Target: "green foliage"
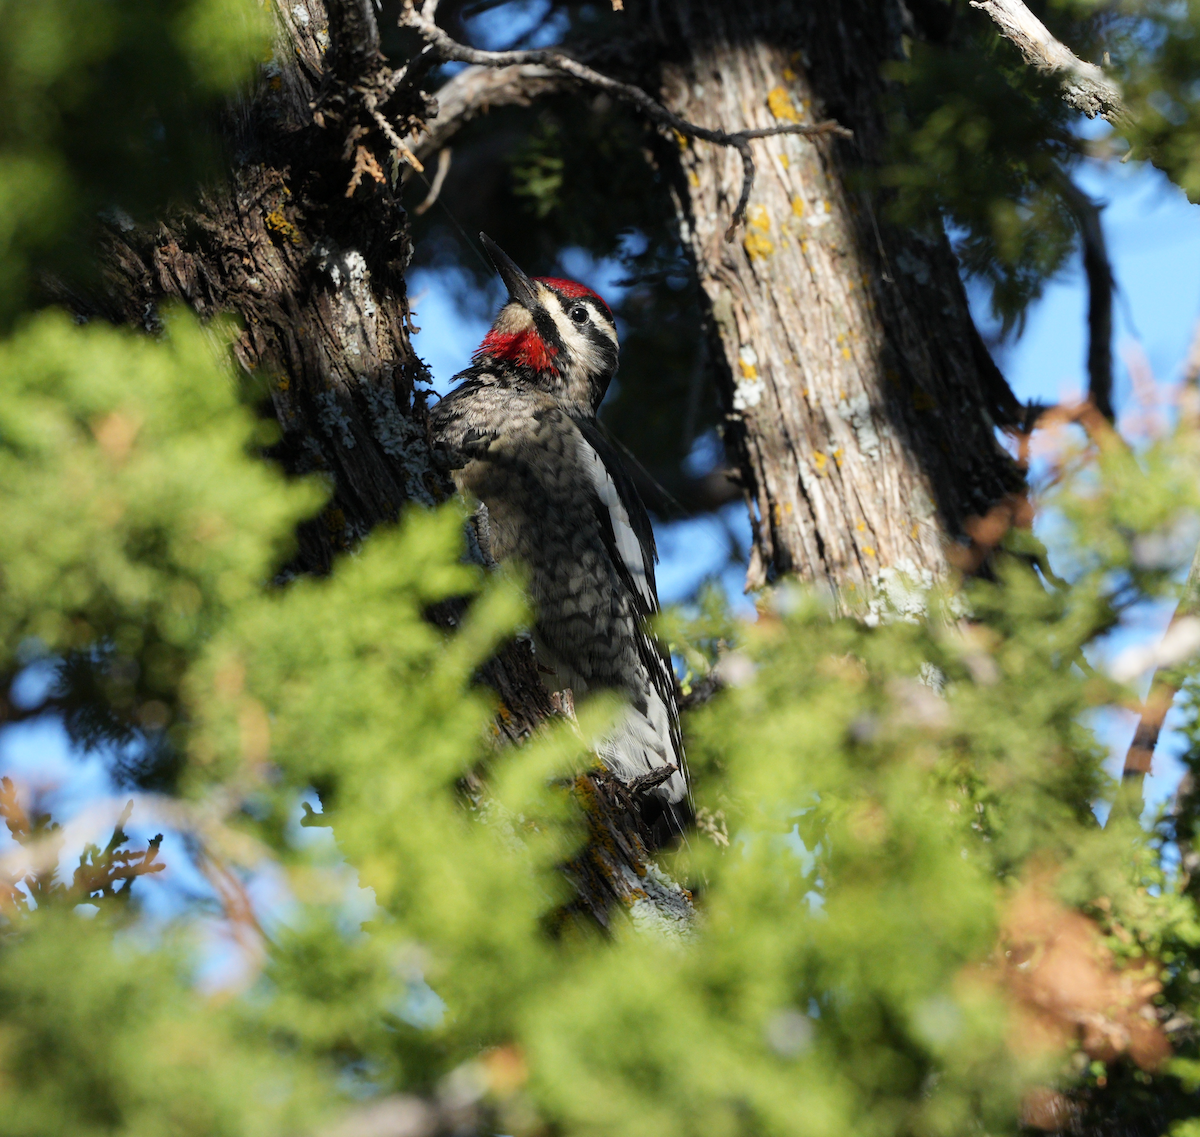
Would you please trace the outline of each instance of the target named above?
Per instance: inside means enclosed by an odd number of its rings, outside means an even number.
[[[1076,226],[1061,189],[1079,152],[1079,143],[1070,135],[1070,114],[1059,97],[1056,84],[1027,68],[1008,44],[976,35],[944,45],[913,44],[909,59],[888,68],[900,94],[891,122],[894,157],[882,180],[897,191],[890,213],[903,224],[919,224],[935,209],[956,231],[956,247],[965,269],[990,285],[994,312],[1010,327],[1060,268],[1076,243]]]
[[[50,273],[85,279],[91,267],[84,242],[99,210],[119,220],[122,211],[139,217],[173,196],[193,193],[198,180],[215,176],[212,122],[230,85],[247,77],[267,46],[265,14],[259,6],[235,0],[132,0],[97,4],[84,0],[3,0],[0,16],[5,32],[0,43],[0,325],[8,324],[30,299],[34,279]]]
[[[84,919],[70,911],[48,909],[24,921],[19,937],[8,936],[0,952],[0,1080],[6,1105],[0,1116],[0,1132],[7,1137],[51,1137],[67,1133],[90,1137],[117,1133],[135,1135],[170,1133],[188,1137],[219,1137],[294,1132],[311,1122],[305,1112],[318,1104],[319,1073],[239,1032],[236,1011],[195,997],[176,951],[144,949],[119,936],[108,918]]]
[[[0,807],[18,847],[0,849],[0,1134],[291,1134],[317,1132],[343,1112],[391,1093],[427,1093],[502,1133],[707,1135],[1016,1133],[1033,1090],[1068,1090],[1097,1114],[1195,1130],[1200,947],[1193,851],[1200,809],[1191,793],[1147,835],[1122,815],[1101,829],[1092,806],[1113,793],[1089,721],[1137,700],[1102,667],[1103,638],[1135,604],[1176,594],[1200,504],[1200,453],[1193,424],[1134,453],[1108,438],[1058,448],[1054,483],[1038,503],[1055,545],[1055,576],[1033,537],[1014,533],[988,580],[927,595],[897,578],[849,615],[797,587],[763,597],[758,623],[739,625],[709,593],[694,616],[670,613],[663,625],[696,684],[714,667],[729,687],[686,723],[702,826],[662,866],[694,890],[697,918],[682,934],[615,911],[610,936],[556,919],[571,893],[561,869],[587,835],[573,781],[613,708],[593,705],[577,727],[561,722],[518,750],[496,746],[493,702],[474,680],[482,662],[527,619],[518,583],[462,562],[460,510],[410,511],[398,527],[374,533],[324,580],[281,579],[296,524],[320,507],[320,485],[289,481],[259,456],[268,441],[220,356],[221,329],[168,313],[161,336],[140,337],[46,313],[24,316],[0,343],[0,651],[7,688],[32,660],[56,661],[56,702],[79,737],[167,747],[181,766],[174,817],[228,893],[223,918],[247,942],[245,987],[210,995],[192,980],[202,951],[192,910],[164,930],[111,893],[156,858],[100,833],[69,884],[52,873],[63,834],[5,784]],[[255,46],[215,2],[78,9],[61,2],[0,8],[14,34],[3,44],[4,168],[26,179],[0,182],[0,274],[21,282],[30,262],[146,168],[134,111],[169,113],[160,67],[174,66],[193,127]],[[911,120],[931,174],[896,184],[952,202],[980,194],[972,161],[1042,132],[1047,165],[990,167],[1019,214],[1072,153],[1040,109],[1048,94],[1016,88],[1012,125],[959,94]],[[265,936],[237,903],[239,871],[279,882]],[[1038,278],[1062,252],[1033,250],[1022,222],[987,239]],[[147,89],[109,122],[97,92],[116,70]],[[90,168],[74,134],[100,122],[120,160]],[[1200,686],[1184,665],[1189,765],[1200,755]],[[431,603],[468,596],[469,613],[451,634],[424,620]],[[915,54],[910,84],[943,63]],[[998,215],[983,205],[969,220],[982,232]],[[135,15],[158,35],[153,60]],[[69,37],[53,21],[87,24]]]
[[[81,739],[126,738],[138,731],[161,736],[179,722],[178,685],[188,660],[232,609],[260,590],[291,544],[290,527],[314,508],[320,496],[315,486],[284,486],[281,474],[249,456],[250,447],[265,441],[262,425],[237,400],[234,380],[218,360],[218,341],[186,318],[172,319],[162,342],[96,325],[79,329],[61,314],[45,314],[0,345],[5,396],[0,413],[0,486],[10,504],[0,521],[5,601],[0,619],[0,672],[10,676],[39,652],[62,659],[59,694]]]
[[[19,539],[3,544],[5,643],[41,635],[48,651],[81,650],[133,628],[180,653],[164,696],[183,709],[176,736],[188,759],[183,786],[199,817],[231,799],[243,807],[219,824],[227,848],[249,841],[283,871],[292,900],[247,994],[214,1005],[186,982],[186,923],[168,948],[138,941],[136,907],[81,920],[67,895],[11,917],[0,947],[0,1062],[11,1132],[285,1133],[352,1106],[343,1093],[467,1092],[498,1130],[677,1134],[1015,1131],[1021,1100],[1032,1087],[1080,1081],[1124,1104],[1149,1091],[1178,1118],[1189,1112],[1175,1076],[1143,1071],[1120,1052],[1094,1060],[1066,1007],[1037,1038],[1017,971],[1002,961],[1079,910],[1114,985],[1133,969],[1182,1015],[1200,1012],[1200,922],[1191,893],[1162,868],[1162,841],[1098,828],[1090,804],[1110,793],[1086,715],[1129,698],[1086,659],[1132,601],[1168,593],[1189,550],[1168,538],[1200,506],[1200,456],[1187,430],[1134,456],[1116,444],[1062,449],[1056,489],[1042,502],[1062,549],[1063,581],[1037,576],[1020,544],[999,560],[994,581],[931,597],[928,619],[839,619],[802,589],[780,591],[754,627],[736,626],[710,598],[694,624],[674,617],[670,632],[698,677],[714,660],[737,683],[688,722],[698,806],[724,819],[731,846],[695,834],[666,867],[696,888],[698,920],[686,938],[620,920],[610,938],[550,929],[569,892],[559,868],[584,837],[568,776],[589,762],[583,741],[564,725],[519,750],[494,748],[490,703],[471,680],[480,663],[525,617],[517,586],[460,562],[461,512],[413,512],[322,579],[267,585],[297,519],[320,501],[310,487],[286,484],[247,449],[256,428],[196,327],[177,316],[160,342],[41,318],[6,346],[8,491],[82,535],[42,541],[37,588]],[[459,630],[447,635],[421,619],[429,604],[455,594],[475,598]],[[1030,932],[1011,912],[1032,889],[1047,917]],[[187,621],[171,605],[182,580],[200,597]],[[135,435],[98,427],[116,413],[141,423]],[[372,890],[367,922],[350,907],[360,886]],[[600,709],[580,724],[585,739],[604,725]],[[310,838],[314,826],[331,828],[336,848]],[[295,822],[315,789],[322,808]]]
[[[1200,163],[1197,156],[1197,137],[1200,130],[1200,88],[1195,81],[1200,60],[1200,11],[1195,3],[1174,4],[1153,0],[1142,0],[1126,9],[1126,19],[1117,29],[1125,34],[1115,39],[1115,54],[1121,63],[1125,93],[1133,118],[1127,131],[1135,156],[1150,159],[1184,189],[1192,201],[1200,200]]]

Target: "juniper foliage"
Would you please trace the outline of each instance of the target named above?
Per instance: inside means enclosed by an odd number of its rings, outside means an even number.
[[[223,329],[172,311],[148,335],[74,322],[15,288],[0,354],[0,657],[11,718],[13,681],[36,660],[60,669],[47,705],[84,742],[106,739],[167,748],[177,757],[176,821],[232,885],[224,916],[245,934],[245,985],[215,995],[194,981],[201,943],[192,913],[157,931],[111,885],[138,855],[96,848],[70,886],[55,876],[58,833],[7,785],[0,806],[15,843],[0,858],[0,1134],[314,1134],[393,1094],[419,1097],[447,1128],[520,1134],[944,1134],[1092,1124],[1185,1137],[1200,1130],[1200,927],[1192,851],[1200,810],[1192,792],[1145,830],[1119,812],[1102,828],[1094,807],[1115,795],[1091,722],[1138,699],[1105,669],[1104,636],[1140,603],[1178,596],[1200,516],[1200,433],[1186,405],[1175,429],[1132,450],[1109,433],[1063,433],[1039,508],[1055,543],[1054,572],[1033,537],[1014,532],[987,579],[931,592],[899,578],[848,616],[795,586],[767,595],[753,627],[732,620],[715,596],[663,623],[695,682],[717,667],[727,688],[686,722],[701,826],[662,866],[694,890],[696,921],[680,928],[617,917],[607,936],[562,916],[570,889],[560,867],[586,837],[575,777],[612,708],[598,706],[517,749],[494,744],[494,704],[474,680],[481,664],[527,617],[518,582],[464,562],[459,508],[411,509],[395,529],[374,533],[324,580],[283,578],[296,527],[326,500],[320,479],[289,481],[260,456],[271,440],[223,355]],[[104,84],[142,81],[122,60],[155,58],[138,107],[164,109],[186,86],[188,122],[202,122],[230,59],[252,57],[255,41],[213,0],[169,5],[171,38],[107,8],[96,32],[69,0],[2,6],[10,104],[87,117]],[[27,283],[43,251],[85,266],[87,208],[133,200],[75,152],[66,133],[42,125],[0,136],[7,170],[33,163],[0,197],[0,276]],[[1180,6],[1140,11],[1167,29],[1129,57],[1130,74],[1181,76],[1191,65]],[[265,933],[235,904],[240,874],[272,874],[285,896]],[[1173,115],[1144,144],[1186,181],[1187,116]],[[1200,690],[1187,662],[1180,665],[1190,765],[1200,744]],[[470,613],[452,634],[425,621],[430,604],[468,595]],[[948,178],[978,191],[944,135],[922,127]]]

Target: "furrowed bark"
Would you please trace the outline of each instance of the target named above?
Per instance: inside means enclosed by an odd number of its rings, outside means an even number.
[[[883,219],[885,200],[870,184],[885,148],[883,63],[900,55],[901,13],[871,0],[821,0],[797,16],[794,5],[769,1],[733,14],[720,0],[670,0],[670,61],[663,69],[662,100],[678,116],[726,131],[832,118],[853,130],[853,140],[784,136],[752,142],[758,173],[744,228],[732,244],[725,240],[725,225],[741,185],[741,161],[729,150],[680,139],[680,218],[710,310],[716,353],[725,365],[726,445],[740,470],[755,533],[748,587],[789,572],[831,586],[846,602],[878,582],[885,567],[921,577],[945,571],[945,543],[963,535],[965,523],[1020,486],[1020,476],[994,437],[994,427],[1015,417],[1017,405],[977,336],[947,238],[934,220],[924,233],[898,231]]]
[[[204,318],[232,310],[244,325],[233,350],[246,370],[265,376],[282,435],[278,453],[291,473],[323,472],[333,480],[333,498],[319,520],[303,527],[294,571],[326,573],[337,553],[352,546],[380,522],[394,520],[406,501],[432,502],[444,492],[428,460],[420,385],[428,375],[413,351],[403,271],[412,253],[406,219],[382,172],[389,146],[347,94],[352,84],[379,79],[381,64],[370,1],[333,5],[340,20],[331,28],[320,0],[278,6],[279,40],[257,91],[231,113],[229,151],[237,157],[226,188],[206,192],[197,210],[164,220],[153,230],[112,231],[109,242],[110,279],[125,321],[139,322],[165,299],[180,298]],[[424,106],[410,94],[400,118],[419,114]]]

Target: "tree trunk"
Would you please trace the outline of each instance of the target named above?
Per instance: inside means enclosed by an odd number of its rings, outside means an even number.
[[[404,213],[390,191],[366,170],[348,196],[355,159],[375,161],[365,135],[343,142],[356,130],[324,57],[340,48],[346,66],[371,49],[330,42],[329,22],[321,0],[305,0],[277,7],[280,35],[258,91],[230,115],[227,146],[237,157],[228,186],[205,194],[198,209],[160,222],[154,230],[113,231],[109,241],[111,278],[126,321],[138,321],[170,296],[182,299],[203,318],[227,311],[237,312],[243,326],[233,348],[242,367],[265,378],[283,437],[277,451],[291,473],[325,472],[332,478],[333,498],[318,522],[304,526],[295,571],[326,573],[336,553],[350,547],[380,522],[394,520],[405,501],[433,502],[443,492],[428,459],[419,384],[429,378],[412,347],[403,271],[412,252]],[[316,124],[311,106],[322,97],[333,104]],[[411,98],[404,110],[417,115],[422,107]]]
[[[946,236],[935,218],[924,233],[898,230],[882,217],[885,200],[871,181],[886,154],[884,63],[901,57],[902,6],[892,0],[819,0],[808,6],[770,0],[733,10],[722,0],[663,0],[667,62],[662,71],[662,102],[689,121],[728,131],[834,118],[854,131],[854,141],[779,135],[752,143],[758,171],[746,225],[731,244],[723,239],[742,181],[737,151],[698,142],[680,145],[680,222],[709,305],[717,356],[722,360],[726,448],[740,470],[755,537],[747,585],[753,587],[786,572],[829,585],[846,600],[877,582],[884,567],[927,578],[946,567],[945,543],[962,535],[964,522],[1020,486],[1020,476],[994,436],[995,425],[1013,420],[1016,404],[978,337]]]
[[[105,238],[109,294],[90,306],[91,312],[154,330],[163,301],[181,299],[203,318],[232,311],[243,323],[233,349],[245,371],[265,377],[282,438],[276,453],[291,473],[323,472],[331,479],[332,498],[318,519],[303,526],[290,572],[321,574],[379,524],[394,521],[405,503],[434,504],[453,489],[431,466],[422,383],[429,378],[410,341],[411,323],[403,273],[412,254],[407,217],[386,175],[390,148],[363,93],[376,92],[375,110],[391,95],[388,118],[401,135],[416,129],[426,108],[413,74],[387,91],[392,74],[379,52],[371,0],[302,0],[276,6],[280,34],[259,88],[230,115],[225,137],[234,161],[227,186],[206,193],[198,206],[146,228],[115,224]],[[690,904],[685,893],[665,887],[649,898],[642,879],[649,854],[626,794],[605,775],[597,774],[578,783],[595,840],[568,869],[579,897],[572,909],[606,924],[612,903],[661,911],[673,924]],[[504,704],[496,725],[502,737],[520,742],[555,710],[526,642],[509,643],[482,671]],[[456,606],[443,604],[433,616],[446,625],[456,622]]]

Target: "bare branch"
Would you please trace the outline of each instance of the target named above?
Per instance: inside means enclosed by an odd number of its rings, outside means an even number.
[[[438,113],[429,119],[421,132],[409,135],[405,142],[410,151],[422,162],[442,150],[457,131],[494,106],[528,105],[533,99],[557,92],[573,84],[566,76],[541,65],[498,67],[470,66],[447,81],[436,93]],[[402,181],[407,181],[415,170],[411,163],[401,173]]]
[[[1112,401],[1113,376],[1112,371],[1112,314],[1114,279],[1101,223],[1099,205],[1068,180],[1064,179],[1064,195],[1078,222],[1082,240],[1084,266],[1089,288],[1088,324],[1089,328],[1088,368],[1090,397],[1097,408],[1110,423],[1115,417]]]
[[[544,49],[494,52],[472,48],[457,42],[435,23],[437,0],[426,0],[421,10],[417,10],[413,0],[406,0],[400,19],[401,25],[416,29],[445,59],[496,68],[526,65],[540,65],[635,106],[653,122],[683,136],[735,148],[744,162],[742,190],[724,239],[730,241],[744,217],[755,177],[755,167],[750,145],[750,140],[780,135],[820,136],[829,135],[851,138],[853,133],[833,120],[812,124],[790,124],[728,133],[699,126],[675,115],[639,87],[609,77],[558,51]]]
[[[1143,804],[1143,785],[1145,777],[1150,771],[1153,757],[1166,717],[1180,688],[1172,674],[1172,666],[1163,664],[1156,668],[1134,735],[1125,759],[1121,783],[1110,817],[1115,814],[1135,817],[1140,815]],[[1186,620],[1194,620],[1200,612],[1200,548],[1193,559],[1180,601],[1163,638],[1165,644]]]
[[[1063,100],[1070,106],[1090,118],[1100,116],[1115,124],[1128,116],[1119,87],[1097,66],[1079,59],[1071,50],[1055,38],[1038,18],[1019,0],[971,0],[971,6],[984,12],[992,19],[1002,34],[1016,46],[1028,64],[1044,73],[1057,76],[1061,80]]]
[[[451,164],[452,156],[452,147],[446,146],[438,153],[438,163],[433,182],[429,185],[429,192],[426,198],[414,208],[415,215],[422,215],[430,209],[439,197]]]

